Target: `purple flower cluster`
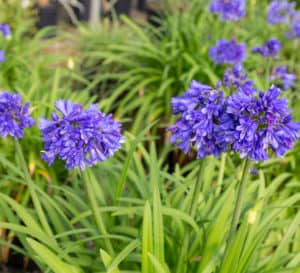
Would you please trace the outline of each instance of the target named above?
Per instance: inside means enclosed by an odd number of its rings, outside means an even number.
[[[238,44],[236,40],[229,40],[231,41],[223,40],[218,40],[216,45],[215,46],[210,48],[210,58],[217,64],[236,64],[240,63],[245,59],[246,47],[245,43],[239,43]]]
[[[0,63],[3,63],[5,60],[5,52],[2,50],[0,50]]]
[[[296,4],[295,2],[291,2],[291,3],[285,0],[273,0],[269,5],[267,15],[267,20],[269,24],[273,25],[282,24],[280,23],[289,24],[290,22],[290,18],[294,13]]]
[[[295,10],[296,5],[296,1],[289,2],[286,0],[273,0],[269,5],[268,9],[267,20],[269,24],[275,25],[280,24],[282,23],[290,26],[290,30],[286,33],[286,36],[291,39],[294,38],[300,38],[300,14],[299,12]]]
[[[252,50],[253,53],[258,53],[265,57],[265,58],[272,57],[276,57],[279,51],[281,50],[282,46],[281,42],[276,39],[273,38],[268,41],[263,45],[254,47]]]
[[[291,27],[289,31],[287,32],[286,36],[289,38],[300,38],[300,13],[296,12],[295,12],[291,19]]]
[[[32,127],[35,121],[31,118],[29,111],[29,103],[24,104],[23,106],[21,96],[18,94],[14,94],[6,92],[0,92],[0,133],[1,137],[6,137],[9,135],[16,139],[24,137],[24,129]]]
[[[233,138],[232,147],[233,150],[240,153],[241,157],[247,157],[251,160],[258,162],[267,160],[274,153],[278,156],[282,157],[289,150],[293,148],[294,143],[299,137],[298,133],[300,129],[300,123],[293,122],[291,112],[288,108],[288,103],[286,99],[278,98],[281,92],[279,88],[273,86],[266,92],[254,92],[250,95],[246,94],[241,90],[227,99],[226,111],[232,118],[234,125],[234,129],[230,131]]]
[[[120,148],[123,141],[123,137],[120,133],[121,128],[121,124],[113,120],[111,115],[105,115],[99,111],[97,105],[91,105],[88,109],[84,110],[81,104],[74,104],[70,101],[58,100],[55,106],[57,111],[61,113],[61,118],[55,111],[52,115],[52,120],[41,119],[40,128],[41,129],[44,143],[44,152],[42,157],[50,166],[57,157],[66,162],[67,169],[72,169],[78,167],[84,170],[86,166],[91,166],[95,164],[99,161],[103,161],[110,157]]]
[[[236,21],[240,19],[245,16],[245,0],[213,0],[210,4],[210,12],[220,14],[221,20],[225,21],[228,20]]]
[[[259,92],[252,87],[247,86],[247,88],[239,87],[238,91],[225,99],[223,93],[215,90],[208,86],[193,81],[189,90],[180,97],[173,98],[172,102],[173,108],[173,113],[181,115],[178,119],[175,124],[167,129],[172,132],[171,142],[175,144],[186,153],[194,146],[197,150],[197,157],[200,158],[210,155],[217,155],[230,149],[239,153],[242,158],[247,157],[251,160],[258,162],[267,160],[274,153],[278,156],[282,156],[293,147],[294,143],[298,138],[298,133],[300,129],[300,123],[293,122],[291,112],[288,108],[287,100],[279,98],[281,90],[273,85],[267,92]]]
[[[181,114],[181,117],[177,120],[175,124],[169,127],[168,130],[172,132],[172,135],[170,141],[177,144],[180,149],[187,153],[193,145],[197,148],[197,157],[200,158],[210,155],[218,156],[222,152],[226,151],[226,144],[217,141],[217,135],[218,127],[215,121],[219,120],[220,116],[222,115],[224,98],[222,92],[219,92],[208,86],[195,81],[192,81],[188,91],[180,97],[174,97],[172,100],[173,114]]]
[[[7,38],[11,36],[11,30],[9,25],[5,24],[0,24],[0,31],[1,31],[4,38]]]
[[[274,68],[270,77],[270,80],[273,81],[278,79],[282,81],[282,85],[284,90],[291,88],[294,84],[294,82],[296,79],[296,75],[291,73],[288,73],[286,64],[282,66],[279,66]]]
[[[253,81],[249,80],[248,79],[248,75],[244,73],[244,69],[242,64],[237,64],[232,68],[228,68],[225,72],[223,78],[223,83],[225,87],[230,88],[238,89],[239,88],[243,88],[244,91],[249,90],[247,89],[252,90],[253,85]]]

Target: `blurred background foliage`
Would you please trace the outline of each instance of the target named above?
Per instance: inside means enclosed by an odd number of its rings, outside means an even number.
[[[215,65],[208,57],[209,48],[219,39],[235,39],[246,42],[248,49],[245,68],[260,90],[266,90],[271,83],[266,78],[268,65],[286,64],[290,71],[300,76],[299,42],[285,39],[286,28],[279,26],[266,25],[267,1],[247,1],[247,17],[238,23],[224,23],[208,12],[208,0],[191,0],[179,8],[169,1],[171,7],[157,13],[149,22],[111,15],[103,19],[94,30],[82,22],[74,27],[66,25],[38,30],[35,25],[38,19],[34,6],[23,8],[19,0],[0,1],[0,22],[10,24],[13,32],[11,39],[0,38],[0,48],[5,51],[6,61],[0,64],[0,89],[21,92],[24,101],[30,101],[33,115],[38,122],[39,117],[50,117],[55,101],[61,97],[85,105],[98,101],[101,111],[114,113],[114,117],[123,123],[126,142],[120,152],[113,158],[93,168],[88,175],[98,209],[107,230],[106,234],[101,233],[92,216],[92,209],[86,202],[83,187],[83,177],[76,172],[66,172],[61,161],[49,167],[39,158],[42,147],[40,134],[37,128],[29,129],[21,144],[26,164],[25,168],[16,155],[12,139],[0,139],[0,262],[8,263],[16,253],[20,253],[35,263],[42,272],[64,273],[69,272],[124,272],[161,273],[165,272],[232,273],[298,273],[300,264],[299,196],[300,180],[300,165],[299,145],[283,159],[275,159],[256,166],[259,174],[252,174],[247,187],[246,201],[243,208],[243,220],[226,257],[224,252],[236,186],[242,170],[239,158],[228,154],[219,159],[209,158],[206,163],[202,197],[197,201],[197,214],[191,216],[188,212],[192,197],[192,186],[198,175],[199,163],[193,154],[184,155],[169,144],[169,137],[163,128],[172,123],[170,99],[186,91],[192,78],[214,87],[227,67]],[[251,54],[251,47],[263,43],[271,37],[279,38],[284,45],[279,59],[269,64],[262,58]],[[28,170],[49,225],[48,230],[43,226],[33,203],[24,169]],[[299,79],[293,88],[282,94],[290,99],[296,121],[300,120]],[[188,232],[188,250],[181,244]],[[107,239],[112,243],[113,251],[105,248]]]

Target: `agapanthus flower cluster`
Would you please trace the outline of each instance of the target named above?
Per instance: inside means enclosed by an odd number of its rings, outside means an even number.
[[[86,111],[81,104],[75,104],[70,101],[58,100],[55,105],[56,110],[60,113],[52,112],[52,120],[41,119],[40,124],[40,128],[42,133],[44,144],[44,150],[42,157],[50,166],[54,161],[56,157],[66,162],[66,168],[71,169],[79,167],[84,170],[86,166],[91,166],[95,164],[99,161],[103,161],[110,157],[120,148],[123,141],[123,137],[120,132],[121,130],[121,124],[113,120],[111,115],[106,115],[99,111],[97,105],[91,105]]]
[[[292,38],[300,38],[300,14],[299,12],[295,12],[292,17],[291,20],[290,26],[290,30],[286,33],[286,36],[291,39]]]
[[[232,68],[228,68],[225,72],[223,78],[223,85],[228,88],[232,88],[236,89],[239,88],[243,88],[245,91],[248,87],[249,88],[251,89],[253,86],[253,81],[249,80],[248,79],[248,75],[244,73],[244,68],[242,64],[237,64]]]
[[[211,154],[217,156],[226,149],[226,144],[222,143],[216,144],[216,133],[218,129],[216,123],[222,114],[224,97],[222,92],[219,92],[208,86],[195,81],[192,81],[188,91],[184,93],[181,97],[174,97],[172,100],[173,114],[181,114],[181,115],[174,125],[171,126],[167,129],[172,132],[171,141],[172,143],[176,143],[180,149],[187,153],[194,145],[197,149],[197,157],[201,158]]]
[[[0,31],[1,31],[4,38],[9,38],[11,35],[11,30],[9,25],[5,24],[0,24]]]
[[[235,40],[234,39],[229,41],[225,40],[218,40],[215,46],[210,48],[210,58],[217,64],[236,64],[240,63],[245,59],[246,47],[245,43],[239,43]]]
[[[2,50],[0,50],[0,63],[3,63],[5,60],[5,52]]]
[[[279,66],[274,68],[270,77],[271,82],[272,81],[279,80],[282,82],[282,86],[284,90],[291,88],[293,86],[296,79],[296,75],[292,73],[288,73],[286,64],[282,66]]]
[[[279,51],[281,50],[282,46],[281,42],[278,40],[274,38],[273,38],[269,40],[262,46],[257,46],[252,49],[252,52],[261,54],[262,56],[266,58],[271,57],[276,57]]]
[[[286,99],[279,98],[281,90],[273,85],[267,92],[259,92],[253,87],[246,86],[248,88],[239,87],[237,92],[230,96],[224,99],[223,93],[196,82],[192,82],[190,89],[180,97],[173,98],[172,102],[174,114],[180,114],[180,116],[174,125],[167,129],[172,132],[171,142],[175,144],[186,153],[194,146],[197,150],[197,157],[200,158],[210,155],[218,155],[222,152],[229,150],[239,153],[242,158],[247,157],[251,160],[258,162],[267,160],[274,154],[278,156],[282,156],[289,150],[293,148],[294,142],[299,138],[300,123],[294,122]]]
[[[245,0],[212,0],[210,4],[210,10],[212,13],[216,13],[220,15],[221,20],[225,21],[228,20],[236,21],[240,19],[245,16]]]
[[[296,3],[294,2],[289,2],[285,0],[274,0],[269,4],[268,8],[267,17],[268,24],[275,25],[283,23],[284,24],[289,24],[290,22],[291,16],[294,14],[295,10]]]
[[[29,110],[29,102],[24,105],[22,104],[22,100],[20,95],[11,93],[4,91],[6,92],[0,92],[0,133],[1,137],[5,137],[10,136],[14,137],[16,139],[24,137],[24,129],[32,127],[35,121],[31,118]]]
[[[299,137],[300,124],[292,120],[291,110],[288,109],[288,104],[287,100],[279,97],[281,90],[274,85],[266,92],[254,92],[250,95],[240,90],[235,94],[229,97],[226,101],[226,111],[231,117],[234,124],[234,129],[227,133],[231,134],[233,139],[232,146],[233,150],[240,153],[241,157],[247,157],[251,160],[258,162],[268,160],[272,154],[282,157],[289,150],[293,148],[294,143]]]

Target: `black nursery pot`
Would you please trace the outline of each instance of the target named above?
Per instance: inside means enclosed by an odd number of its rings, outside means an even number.
[[[90,12],[91,0],[82,0],[79,2],[83,5],[84,9],[82,11],[77,8],[75,8],[73,9],[75,13],[76,17],[77,15],[78,20],[83,21],[88,21],[89,19]]]
[[[51,4],[48,6],[42,7],[38,6],[38,13],[39,19],[37,25],[38,28],[43,28],[43,27],[56,25],[57,21],[57,16],[58,4],[55,0],[55,2]]]
[[[131,2],[133,1],[129,0],[119,0],[115,5],[115,11],[117,15],[119,15],[124,14],[129,15],[131,8]]]
[[[146,11],[146,0],[138,0],[137,8],[138,10],[143,12]]]

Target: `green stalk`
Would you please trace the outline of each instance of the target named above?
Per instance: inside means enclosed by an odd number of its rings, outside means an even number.
[[[232,219],[229,233],[226,247],[223,258],[223,264],[227,256],[230,245],[236,233],[240,217],[242,205],[245,191],[245,187],[247,179],[248,179],[251,161],[247,158],[246,157],[243,163],[243,168],[242,177],[238,187],[238,191],[234,210]]]
[[[216,194],[219,195],[220,195],[222,188],[223,181],[225,168],[226,158],[226,153],[222,153],[221,158],[220,166],[218,176],[217,185]]]
[[[98,206],[96,197],[93,189],[92,182],[89,178],[88,171],[90,170],[85,170],[87,171],[82,172],[87,198],[92,211],[92,214],[98,230],[104,237],[103,241],[107,252],[112,256],[114,256],[114,250],[112,246],[111,242],[109,238],[107,238],[108,235],[103,218],[100,211],[98,210]]]
[[[45,214],[42,207],[36,192],[34,182],[33,182],[29,173],[28,169],[22,150],[21,146],[18,141],[15,141],[15,146],[17,154],[18,157],[25,177],[24,177],[28,186],[34,207],[37,213],[40,222],[42,226],[48,235],[53,236],[53,234],[50,227]]]
[[[196,214],[197,208],[197,201],[199,197],[199,195],[203,189],[203,178],[204,160],[203,158],[200,162],[199,168],[198,172],[197,177],[193,186],[191,189],[190,193],[192,193],[192,197],[191,197],[189,205],[188,210],[189,215],[194,218]],[[190,236],[189,232],[185,232],[178,263],[177,269],[176,273],[185,273],[187,269],[187,257],[189,246]]]
[[[266,90],[270,87],[269,86],[271,71],[272,63],[271,58],[267,58],[266,72],[265,75],[265,88]]]

